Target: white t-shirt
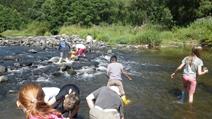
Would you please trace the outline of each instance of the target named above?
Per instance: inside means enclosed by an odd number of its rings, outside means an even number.
[[[198,71],[198,67],[202,67],[203,66],[203,62],[200,58],[196,57],[192,57],[192,64],[191,65],[188,63],[189,57],[190,56],[186,57],[182,60],[183,65],[184,63],[185,65],[185,66],[183,70],[183,74],[195,76],[193,77],[196,77],[196,72]]]
[[[107,68],[107,74],[108,74],[110,79],[115,79],[122,80],[121,73],[122,75],[123,65],[120,63],[114,62],[116,63],[110,63]]]
[[[93,39],[92,36],[88,35],[86,38],[86,42],[88,43],[92,42]]]
[[[43,90],[45,95],[44,100],[45,101],[47,101],[54,97],[59,93],[60,89],[61,88],[53,87],[43,87],[42,90]]]
[[[86,49],[86,46],[82,44],[76,44],[76,46],[74,46],[78,49]]]

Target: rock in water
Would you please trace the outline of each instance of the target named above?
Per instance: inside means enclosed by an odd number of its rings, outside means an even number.
[[[5,69],[7,68],[1,65],[0,66],[0,75],[6,72],[7,69]]]
[[[27,52],[33,53],[34,54],[38,52],[34,49],[31,49]]]
[[[3,82],[7,81],[8,79],[8,77],[4,76],[0,76],[0,83]]]

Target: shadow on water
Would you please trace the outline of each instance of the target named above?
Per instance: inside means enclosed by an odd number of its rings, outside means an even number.
[[[178,88],[174,88],[170,90],[169,89],[169,93],[174,96],[178,98],[182,95],[181,94],[182,90]]]

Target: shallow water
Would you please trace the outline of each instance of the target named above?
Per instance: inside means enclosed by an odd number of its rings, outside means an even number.
[[[175,69],[179,64],[184,56],[188,55],[190,50],[186,49],[172,49],[150,50],[133,50],[127,49],[119,51],[115,50],[115,54],[118,54],[119,62],[123,63],[125,67],[133,77],[133,81],[128,81],[125,77],[123,81],[125,90],[129,99],[131,99],[132,103],[125,107],[125,119],[212,119],[212,79],[212,73],[209,72],[212,71],[212,55],[211,51],[206,51],[202,53],[203,55],[204,64],[208,67],[209,71],[207,75],[199,77],[198,82],[197,90],[194,99],[194,105],[189,105],[188,103],[182,104],[176,103],[178,93],[182,87],[181,79],[180,78],[180,73],[175,80],[170,80],[170,75]],[[41,85],[46,86],[56,86],[60,87],[67,83],[75,83],[80,87],[81,91],[81,107],[79,115],[79,119],[88,119],[88,113],[89,109],[85,101],[85,98],[89,93],[103,85],[105,85],[107,81],[107,77],[101,73],[91,78],[88,79],[82,76],[76,76],[69,78],[64,77],[56,78],[49,77],[48,81],[43,80],[38,81]],[[0,96],[0,119],[23,119],[24,117],[23,113],[17,109],[15,103],[16,97],[16,93],[10,94],[8,92],[9,89],[18,90],[21,85],[28,81],[24,80],[16,80],[12,81],[13,79],[8,82],[1,83],[0,86],[1,91]],[[2,53],[1,47],[0,49],[2,54],[13,53],[15,49],[9,48],[3,48],[5,53]],[[47,58],[44,51],[43,54],[38,52],[37,56]],[[58,54],[50,51],[47,53],[52,55],[51,56],[57,55]],[[20,51],[16,50],[19,53],[25,50]]]

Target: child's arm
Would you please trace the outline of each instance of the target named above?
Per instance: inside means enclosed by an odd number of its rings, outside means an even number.
[[[171,79],[173,79],[177,72],[183,68],[185,64],[183,63],[181,63],[177,68],[174,73],[171,74]]]
[[[86,99],[88,106],[90,109],[94,107],[95,105],[94,106],[94,101],[93,101],[95,98],[93,94],[92,93],[90,94],[86,97]]]
[[[127,80],[132,80],[132,78],[131,78],[126,70],[122,69],[122,73],[129,79]]]
[[[207,73],[208,73],[208,69],[207,68],[203,68],[203,72],[202,70],[202,66],[198,66],[198,75],[203,75]]]

